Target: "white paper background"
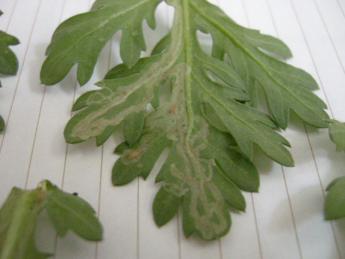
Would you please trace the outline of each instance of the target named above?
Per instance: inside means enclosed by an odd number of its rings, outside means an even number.
[[[112,166],[116,158],[112,153],[114,146],[113,140],[108,141],[102,148],[96,148],[93,142],[73,146],[65,144],[62,134],[65,123],[71,115],[70,110],[74,99],[82,93],[93,88],[93,83],[102,78],[108,67],[119,62],[118,43],[119,35],[115,36],[115,42],[104,49],[94,76],[84,88],[77,87],[74,74],[69,75],[59,86],[45,88],[40,85],[39,73],[45,50],[52,34],[59,22],[73,15],[87,10],[90,6],[90,0],[0,0],[0,9],[5,13],[0,19],[0,28],[18,37],[22,43],[14,49],[18,56],[20,64],[18,76],[1,80],[4,86],[0,92],[0,112],[7,121],[7,130],[0,138],[0,203],[4,200],[12,186],[33,187],[42,179],[50,179],[68,191],[77,192],[95,207],[105,227],[105,239],[101,244],[88,243],[80,240],[71,234],[62,240],[56,238],[44,214],[39,229],[39,242],[42,249],[56,253],[55,258],[68,259],[135,259],[260,259],[332,259],[345,258],[345,222],[329,223],[324,221],[322,212],[326,186],[334,178],[345,174],[345,163],[344,154],[336,153],[334,147],[329,141],[326,130],[318,133],[298,122],[284,133],[293,146],[292,150],[297,166],[293,168],[283,168],[275,163],[269,167],[262,157],[257,159],[261,172],[261,189],[259,194],[246,194],[247,213],[233,216],[233,226],[230,234],[218,241],[210,243],[184,239],[178,217],[159,230],[153,222],[151,210],[152,201],[157,188],[153,182],[154,174],[146,181],[136,180],[127,186],[115,188],[111,186],[110,175]],[[280,37],[291,47],[295,57],[288,62],[308,70],[319,81],[321,88],[317,94],[328,103],[332,117],[345,121],[345,0],[213,0],[238,22]],[[172,19],[171,9],[161,5],[157,14],[159,34],[150,32],[147,38],[150,48],[167,29]]]

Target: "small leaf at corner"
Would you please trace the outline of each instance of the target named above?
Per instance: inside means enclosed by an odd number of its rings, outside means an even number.
[[[335,121],[331,123],[329,127],[329,132],[331,140],[336,144],[337,150],[341,151],[345,151],[345,123],[337,122],[339,121]]]
[[[325,208],[325,216],[327,220],[333,220],[343,218],[345,217],[345,177],[341,177],[343,178],[339,178],[332,182],[328,188],[328,192],[326,197]]]
[[[47,199],[46,208],[49,216],[57,232],[61,236],[63,236],[70,230],[85,239],[93,241],[97,241],[102,240],[102,226],[97,218],[93,209],[87,202],[77,196],[62,191],[55,187],[53,187],[49,190]]]

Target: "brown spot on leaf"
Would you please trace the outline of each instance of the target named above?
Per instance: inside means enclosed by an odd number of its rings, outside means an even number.
[[[133,149],[135,150],[130,150],[132,151],[128,152],[127,156],[126,156],[128,160],[136,160],[140,158],[143,152],[143,150],[141,149]]]
[[[37,195],[36,198],[38,204],[40,204],[45,201],[47,195],[46,191],[40,190],[39,190],[36,195]]]
[[[176,110],[177,110],[176,104],[173,104],[171,108],[169,110],[169,114],[176,114]]]

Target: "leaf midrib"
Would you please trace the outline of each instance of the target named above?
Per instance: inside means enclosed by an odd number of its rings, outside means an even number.
[[[184,48],[186,69],[184,78],[185,78],[186,103],[188,119],[188,127],[186,139],[188,140],[192,134],[194,123],[194,117],[192,101],[192,84],[191,86],[192,80],[191,76],[193,69],[193,43],[191,39],[191,29],[189,8],[189,0],[180,0],[183,2],[181,8],[182,8],[183,16],[182,27],[183,25]]]

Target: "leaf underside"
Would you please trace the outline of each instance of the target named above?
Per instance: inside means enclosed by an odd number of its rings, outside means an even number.
[[[102,227],[96,217],[94,211],[87,202],[76,196],[63,192],[53,185],[48,181],[44,181],[36,189],[27,191],[14,187],[0,210],[0,259],[7,259],[11,258],[22,259],[44,259],[50,257],[50,254],[41,252],[37,249],[35,239],[35,234],[38,217],[42,210],[46,209],[49,217],[59,236],[64,236],[68,230],[71,230],[81,237],[88,240],[96,240],[98,241],[102,239]]]
[[[293,166],[293,160],[288,150],[289,142],[279,134],[279,129],[287,128],[290,112],[296,113],[305,123],[318,128],[328,127],[328,117],[325,103],[311,92],[318,88],[317,82],[307,73],[282,61],[292,56],[288,47],[280,40],[253,30],[242,27],[226,16],[222,10],[204,0],[171,0],[165,1],[175,9],[174,21],[171,30],[157,45],[149,57],[139,58],[144,46],[141,27],[144,19],[154,28],[154,10],[161,1],[151,0],[122,1],[98,0],[90,12],[73,17],[60,25],[53,37],[41,75],[42,81],[47,84],[54,84],[63,78],[74,64],[78,64],[78,79],[81,84],[85,83],[90,77],[99,52],[116,31],[122,30],[121,53],[124,63],[113,68],[98,85],[101,89],[88,92],[79,98],[73,108],[76,113],[64,129],[67,143],[79,143],[95,137],[98,146],[103,144],[120,125],[123,130],[125,139],[115,150],[121,156],[114,165],[112,179],[114,185],[124,185],[139,176],[146,178],[165,149],[170,151],[156,179],[162,185],[153,203],[153,212],[157,226],[165,225],[181,208],[183,216],[183,227],[186,237],[195,234],[206,240],[215,239],[227,234],[231,223],[229,210],[245,211],[245,201],[241,191],[256,192],[259,186],[258,172],[252,162],[255,147],[260,150],[273,160],[285,166]],[[197,37],[198,30],[210,34],[213,40],[212,55],[204,52]],[[258,92],[265,96],[265,101],[258,97]],[[259,108],[268,106],[267,110]],[[127,26],[123,27],[124,20]]]

